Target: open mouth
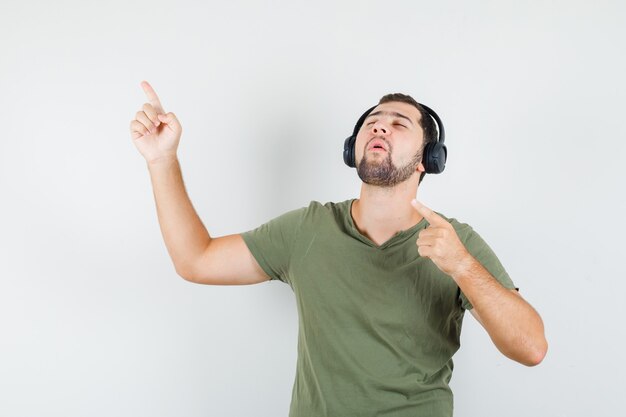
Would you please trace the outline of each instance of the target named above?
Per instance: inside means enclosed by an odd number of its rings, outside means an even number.
[[[383,141],[379,139],[374,139],[370,145],[368,149],[368,150],[373,151],[386,151],[386,149],[385,145]]]

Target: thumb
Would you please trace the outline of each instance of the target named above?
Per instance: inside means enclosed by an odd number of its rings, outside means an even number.
[[[158,114],[157,116],[159,120],[160,121],[165,124],[171,129],[176,131],[180,131],[181,127],[179,122],[174,114],[175,113],[170,112],[166,114]]]

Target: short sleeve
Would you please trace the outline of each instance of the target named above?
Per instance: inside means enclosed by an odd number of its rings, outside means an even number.
[[[470,226],[466,224],[460,224],[459,228],[457,231],[461,240],[470,254],[486,269],[490,272],[493,277],[504,287],[508,289],[517,289],[509,275],[493,251],[477,232]],[[463,292],[459,288],[459,299],[461,304],[464,309],[469,310],[474,308]]]
[[[288,273],[289,265],[297,236],[304,214],[306,208],[300,208],[283,214],[256,228],[242,233],[241,236],[256,260],[271,280],[277,279],[284,282],[289,283]]]

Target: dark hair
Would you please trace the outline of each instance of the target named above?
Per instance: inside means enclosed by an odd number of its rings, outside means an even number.
[[[437,134],[438,136],[436,125],[433,119],[427,111],[415,100],[411,96],[400,93],[392,93],[383,96],[379,101],[378,105],[389,102],[403,102],[412,105],[417,108],[421,115],[419,123],[424,133],[424,140],[422,148],[420,151],[423,158],[423,151],[426,145],[426,144],[437,141]],[[425,174],[425,172],[420,175],[420,184]]]

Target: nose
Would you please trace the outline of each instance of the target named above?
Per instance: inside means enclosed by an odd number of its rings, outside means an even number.
[[[386,134],[388,133],[388,129],[386,128],[384,124],[382,124],[379,120],[372,125],[372,133],[377,134]]]

